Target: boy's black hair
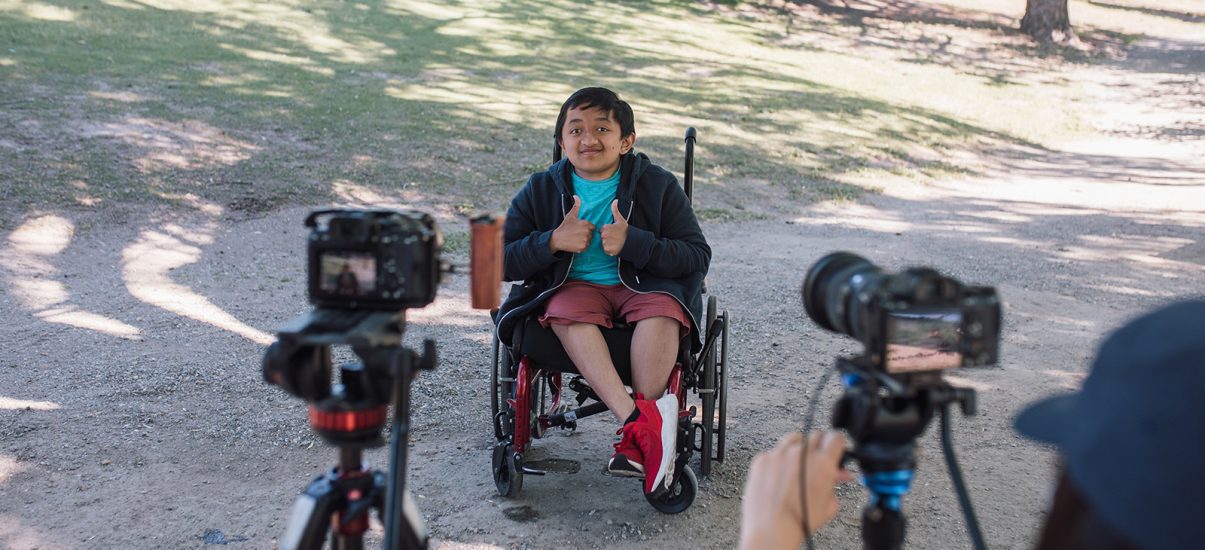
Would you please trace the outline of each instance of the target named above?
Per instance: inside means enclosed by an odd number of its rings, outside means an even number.
[[[577,90],[562,105],[556,124],[554,136],[557,143],[561,143],[561,135],[569,110],[575,108],[584,108],[598,107],[605,111],[618,122],[621,132],[621,137],[626,137],[635,133],[634,122],[634,116],[630,105],[625,101],[621,100],[616,93],[608,89],[600,87],[588,87]]]

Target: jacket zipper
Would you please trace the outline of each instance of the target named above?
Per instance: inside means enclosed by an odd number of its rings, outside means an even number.
[[[633,197],[628,213],[625,220],[630,219],[634,210],[634,204],[635,202]],[[621,260],[617,257],[616,259],[617,263],[617,270],[619,269],[621,264]],[[634,274],[637,284],[641,284],[638,274]],[[622,283],[622,274],[620,271],[618,274]]]
[[[617,257],[617,275],[624,287],[633,292],[640,294],[664,294],[674,299],[691,318],[695,325],[696,330],[699,330],[701,335],[700,323],[691,311],[678,297],[671,293],[663,291],[641,291],[633,288],[623,279],[621,267],[621,262]],[[634,198],[627,217],[629,220],[634,209]],[[641,284],[638,274],[634,274],[637,284]]]
[[[629,286],[622,276],[622,272],[620,270],[618,274],[621,282],[627,289],[633,292],[644,295],[651,294],[663,294],[668,296],[675,300],[690,317],[695,324],[696,329],[701,326],[698,320],[691,311],[678,297],[671,293],[664,291],[640,291]],[[639,279],[637,276],[637,282],[639,285]]]

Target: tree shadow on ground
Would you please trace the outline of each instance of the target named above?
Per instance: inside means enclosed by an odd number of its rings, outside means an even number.
[[[1191,23],[1205,23],[1205,15],[1193,13],[1140,6],[1135,6],[1097,0],[1086,0],[1089,4],[1112,9],[1128,11],[1149,15],[1168,18]]]
[[[1151,73],[1169,73],[1195,76],[1205,72],[1205,42],[1164,38],[1156,39],[1152,38],[1139,41],[1130,47],[1124,60],[1114,60],[1112,64],[1123,68]]]
[[[792,26],[799,26],[809,33],[828,34],[830,39],[849,40],[884,55],[893,55],[915,63],[941,66],[972,75],[981,76],[1001,85],[1017,83],[1017,79],[1047,71],[1052,63],[1071,61],[1075,62],[1117,58],[1133,38],[1126,34],[1081,24],[1074,27],[1080,42],[1078,46],[1035,43],[1019,29],[1019,20],[997,13],[903,0],[857,0],[839,3],[826,0],[789,0],[779,11],[788,18],[788,33]],[[809,46],[823,48],[824,41],[810,40]]]
[[[1025,36],[1015,29],[1017,22],[1000,14],[895,0],[858,2],[842,5],[816,0],[791,2],[779,10],[787,17],[787,29],[782,37],[766,36],[789,45],[799,41],[811,48],[828,50],[831,40],[845,41],[880,56],[896,58],[919,64],[945,67],[965,74],[982,77],[998,85],[1016,84],[1016,78],[1044,71],[1050,63],[1024,49]],[[799,34],[809,35],[809,38],[790,38]]]
[[[1091,181],[1105,189],[1111,184],[1128,183],[1139,183],[1145,185],[1185,187],[1205,187],[1205,163],[1170,160],[1166,158],[1048,151],[1040,154],[1014,150],[989,150],[984,152],[994,159],[993,168],[1011,177],[1022,178],[1057,179]]]
[[[838,14],[844,23],[859,26],[873,26],[873,20],[878,19],[905,22],[917,22],[934,25],[946,25],[964,28],[972,28],[997,31],[1014,25],[1016,21],[1002,15],[985,12],[957,9],[946,6],[924,5],[904,0],[859,0],[852,2],[844,2],[840,5],[826,0],[792,0],[794,4],[815,6],[823,13]]]

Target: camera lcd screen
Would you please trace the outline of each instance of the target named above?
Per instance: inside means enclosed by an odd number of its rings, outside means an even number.
[[[375,255],[367,252],[341,252],[323,252],[319,257],[319,291],[324,295],[340,297],[357,297],[369,295],[375,290],[377,269]]]
[[[891,373],[901,373],[927,371],[959,367],[962,363],[962,355],[959,349],[961,335],[962,315],[960,311],[941,310],[937,311],[891,313],[887,314],[886,370]]]

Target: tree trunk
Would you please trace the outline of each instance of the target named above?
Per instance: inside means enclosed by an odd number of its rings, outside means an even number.
[[[1039,42],[1063,42],[1073,39],[1068,11],[1068,0],[1026,0],[1026,11],[1021,23],[1021,30]]]

